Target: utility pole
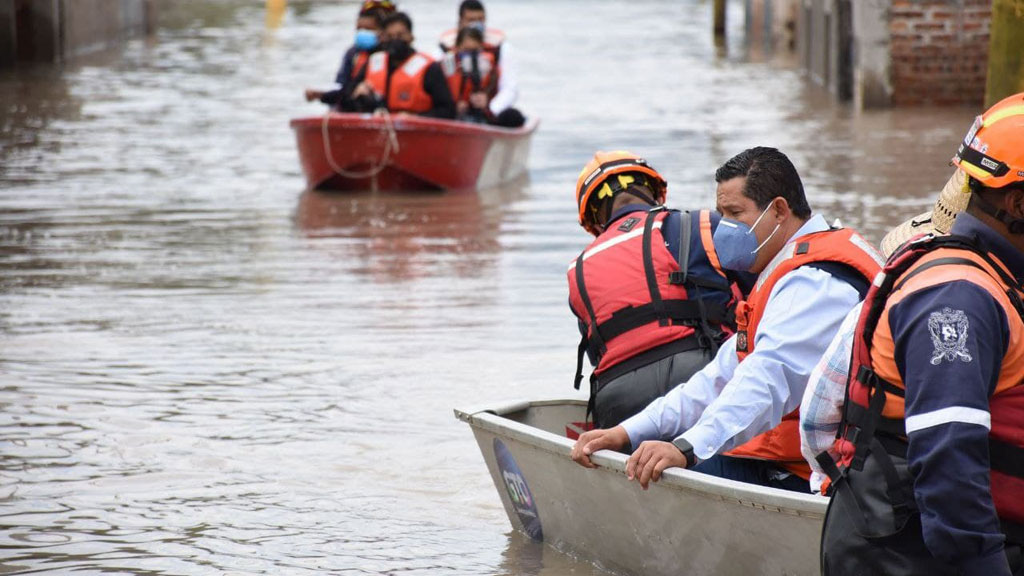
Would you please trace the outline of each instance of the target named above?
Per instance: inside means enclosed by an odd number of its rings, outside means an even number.
[[[1006,97],[1024,91],[1024,2],[1017,0],[993,0],[990,33],[990,42],[985,99],[986,108]]]
[[[713,15],[714,36],[717,38],[724,38],[726,30],[726,0],[713,0]]]

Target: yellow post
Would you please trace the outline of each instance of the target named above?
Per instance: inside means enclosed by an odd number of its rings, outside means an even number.
[[[986,108],[1006,97],[1024,91],[1024,0],[993,0],[990,33],[990,45],[988,63],[985,102]]]
[[[714,37],[724,37],[726,29],[726,0],[713,0],[713,13]]]
[[[266,0],[266,10],[265,25],[267,29],[275,29],[280,26],[284,19],[287,7],[287,0]]]

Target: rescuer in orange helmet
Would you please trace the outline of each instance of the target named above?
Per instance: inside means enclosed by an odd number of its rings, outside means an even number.
[[[853,339],[853,353],[838,440],[832,450],[816,458],[832,479],[832,498],[822,534],[822,568],[830,576],[872,574],[1008,576],[1024,572],[1024,302],[1024,96],[1024,92],[1004,99],[975,120],[952,160],[968,178],[962,194],[969,195],[966,211],[957,215],[949,236],[919,236],[894,252],[865,302]]]
[[[590,380],[590,404],[597,427],[611,427],[630,416],[705,365],[732,328],[733,308],[740,294],[732,279],[735,275],[721,270],[711,239],[720,217],[707,210],[684,212],[664,208],[667,186],[664,178],[643,159],[629,152],[597,152],[583,169],[576,184],[576,198],[580,225],[597,238],[571,264],[568,275],[571,310],[578,318],[582,335],[575,384],[579,389],[585,352],[595,367]]]

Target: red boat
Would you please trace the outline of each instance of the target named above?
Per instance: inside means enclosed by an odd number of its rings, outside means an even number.
[[[356,190],[424,190],[485,189],[513,179],[525,173],[529,152],[530,138],[539,123],[534,119],[521,128],[510,129],[472,123],[421,117],[338,113],[330,113],[324,116],[293,119],[290,124],[295,131],[300,159],[309,189]]]

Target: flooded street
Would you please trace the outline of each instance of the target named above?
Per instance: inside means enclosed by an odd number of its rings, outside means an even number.
[[[540,117],[527,178],[499,189],[460,194],[306,193],[288,119],[322,113],[324,106],[303,102],[302,88],[329,86],[353,30],[357,3],[291,2],[281,23],[267,20],[262,2],[165,3],[157,36],[59,67],[0,72],[0,573],[325,574],[605,575],[599,568],[513,533],[468,426],[454,419],[452,407],[542,396],[571,396],[578,333],[566,303],[565,266],[589,241],[576,223],[573,187],[579,170],[596,149],[630,149],[645,156],[669,179],[669,206],[684,208],[712,207],[715,167],[747,146],[773,145],[787,153],[800,171],[813,209],[861,230],[876,243],[889,227],[928,208],[950,172],[947,163],[977,110],[960,108],[857,112],[810,84],[792,63],[748,49],[742,40],[742,3],[732,2],[729,45],[713,46],[709,2],[488,0],[489,23],[506,30],[518,56],[522,111]],[[402,0],[422,51],[456,21],[458,2]]]

